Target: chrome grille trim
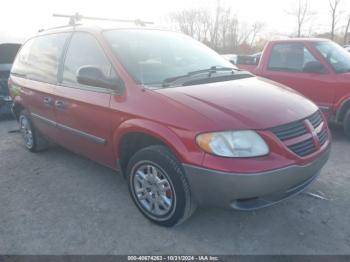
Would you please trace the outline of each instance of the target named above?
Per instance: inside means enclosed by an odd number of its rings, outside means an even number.
[[[327,129],[324,124],[324,121],[320,111],[319,110],[308,117],[299,121],[294,122],[272,128],[269,129],[273,134],[283,142],[289,141],[296,138],[300,137],[306,134],[310,134],[310,128],[314,130],[314,135],[310,139],[310,137],[305,140],[291,145],[290,146],[290,142],[287,147],[298,156],[303,157],[307,156],[317,151],[318,149],[316,145],[315,136],[321,147],[328,141],[329,137]],[[309,121],[309,124],[305,123]]]

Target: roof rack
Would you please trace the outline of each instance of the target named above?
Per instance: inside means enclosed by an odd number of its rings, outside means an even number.
[[[75,15],[57,14],[53,14],[54,17],[60,17],[69,18],[69,26],[73,26],[77,25],[78,22],[82,20],[96,20],[103,21],[118,22],[129,23],[133,23],[138,26],[144,26],[152,24],[154,24],[153,22],[140,20],[140,19],[131,20],[121,19],[116,19],[106,18],[94,17],[84,16],[78,13],[73,14]]]

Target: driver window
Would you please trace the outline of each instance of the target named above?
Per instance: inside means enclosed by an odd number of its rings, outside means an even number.
[[[63,84],[67,84],[70,86],[83,86],[77,82],[77,73],[79,69],[83,66],[91,66],[98,67],[106,78],[107,79],[112,79],[117,77],[113,69],[111,63],[107,59],[97,41],[94,37],[87,33],[78,32],[74,34],[70,42],[65,61],[63,73]]]
[[[291,43],[293,44],[287,43],[289,44],[277,44],[273,47],[269,62],[268,69],[274,71],[300,72],[302,72],[306,64],[310,62],[316,62],[318,61],[309,51],[303,44],[297,43]]]

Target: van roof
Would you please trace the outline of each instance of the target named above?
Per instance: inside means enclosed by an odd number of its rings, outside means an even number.
[[[76,25],[72,25],[62,26],[51,28],[40,30],[36,36],[43,35],[54,33],[70,32],[77,31],[84,31],[92,33],[99,33],[106,30],[129,30],[127,29],[133,30],[137,29],[142,30],[157,30],[170,31],[172,30],[167,30],[153,26],[152,27],[148,26],[119,26],[119,27],[115,25],[115,22],[114,25],[105,26],[95,25],[84,25],[80,24]]]

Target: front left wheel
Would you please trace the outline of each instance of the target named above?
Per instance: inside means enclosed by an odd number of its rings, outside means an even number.
[[[196,205],[191,195],[189,183],[186,178],[185,174],[181,165],[175,157],[166,147],[159,145],[155,145],[140,150],[130,159],[127,169],[127,175],[129,190],[133,200],[138,208],[144,216],[153,222],[159,225],[169,227],[182,223],[194,212]]]

